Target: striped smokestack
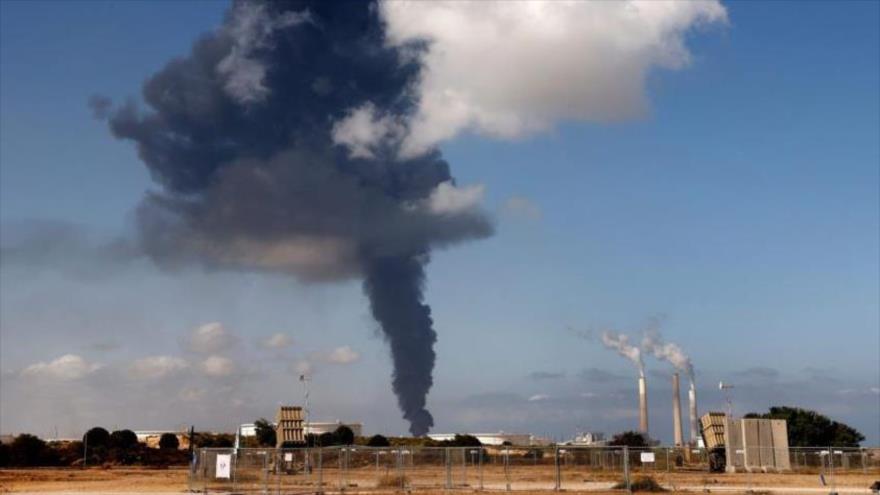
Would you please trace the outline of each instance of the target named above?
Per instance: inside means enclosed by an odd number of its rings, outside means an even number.
[[[693,379],[691,377],[688,395],[689,399],[689,410],[690,432],[690,440],[693,445],[696,445],[698,440],[699,432],[695,385]]]
[[[675,447],[683,445],[682,418],[680,399],[680,379],[678,373],[673,373],[672,377],[673,411],[673,420],[674,442]]]
[[[648,408],[647,404],[646,381],[644,372],[640,370],[639,383],[638,381],[639,391],[639,431],[647,435],[648,433]]]

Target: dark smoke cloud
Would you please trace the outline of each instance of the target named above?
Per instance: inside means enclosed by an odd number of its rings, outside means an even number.
[[[305,280],[335,280],[361,276],[373,312],[389,342],[394,363],[393,387],[413,435],[424,435],[434,423],[425,406],[432,379],[435,334],[428,306],[423,303],[424,268],[432,248],[490,235],[493,228],[480,209],[470,203],[458,204],[449,165],[436,150],[400,161],[392,143],[364,158],[352,157],[350,151],[332,143],[333,126],[355,109],[369,104],[383,115],[401,119],[413,113],[415,101],[411,91],[422,69],[414,54],[420,46],[386,47],[377,7],[367,2],[294,1],[290,2],[237,2],[232,5],[221,28],[198,39],[188,56],[172,60],[143,86],[144,111],[131,101],[109,112],[109,125],[115,137],[131,140],[161,189],[146,196],[137,212],[141,247],[161,265],[196,263],[215,268],[283,272]],[[108,115],[104,100],[93,99],[97,115]]]

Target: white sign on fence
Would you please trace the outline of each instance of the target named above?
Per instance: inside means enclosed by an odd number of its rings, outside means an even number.
[[[293,460],[293,453],[292,453],[289,452],[284,454],[284,461],[287,462],[292,462]]]
[[[652,452],[641,452],[640,455],[640,459],[642,463],[654,463],[655,461],[655,454]]]
[[[229,479],[231,471],[231,455],[227,454],[218,454],[216,458],[215,478],[220,478]]]

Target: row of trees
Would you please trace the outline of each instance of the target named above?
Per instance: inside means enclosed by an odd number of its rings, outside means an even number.
[[[187,453],[178,450],[179,444],[178,438],[173,434],[167,433],[160,436],[159,449],[150,448],[139,442],[134,432],[126,429],[110,432],[98,426],[87,431],[81,441],[65,442],[47,442],[31,434],[20,434],[8,445],[0,444],[0,467],[56,466],[117,464],[126,465],[138,464],[149,465],[160,465],[185,464],[188,458]]]

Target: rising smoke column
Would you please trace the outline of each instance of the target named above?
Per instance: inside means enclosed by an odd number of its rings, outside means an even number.
[[[638,369],[640,376],[644,376],[644,366],[641,349],[637,346],[629,343],[629,337],[625,334],[608,331],[604,331],[601,337],[603,345],[607,348],[616,351],[620,356],[624,357],[633,363]]]
[[[677,370],[687,374],[689,381],[688,397],[689,401],[689,415],[690,437],[692,443],[696,443],[698,434],[697,412],[695,378],[694,368],[690,359],[677,344],[664,341],[659,329],[660,320],[654,319],[648,329],[644,333],[641,344],[643,352],[651,354],[659,360],[668,362]]]
[[[637,366],[639,373],[638,385],[639,399],[639,430],[647,435],[649,431],[648,426],[647,396],[646,381],[641,349],[637,346],[630,344],[628,336],[623,334],[606,331],[602,335],[602,341],[606,348],[614,350]]]
[[[138,235],[142,249],[160,264],[169,268],[194,263],[210,268],[285,273],[306,281],[328,281],[361,278],[373,312],[392,351],[394,392],[413,435],[425,435],[434,422],[425,407],[435,360],[433,345],[436,339],[429,308],[423,301],[424,269],[433,248],[489,236],[493,228],[478,206],[481,188],[456,188],[447,163],[436,149],[404,159],[397,156],[393,137],[416,107],[413,89],[423,69],[417,55],[425,47],[420,44],[386,45],[378,7],[368,2],[302,1],[282,2],[234,2],[220,27],[198,39],[189,55],[173,60],[143,84],[144,111],[133,101],[116,107],[102,97],[91,100],[97,117],[106,118],[115,137],[133,141],[159,189],[148,193],[137,210]],[[356,146],[369,141],[369,149]]]

